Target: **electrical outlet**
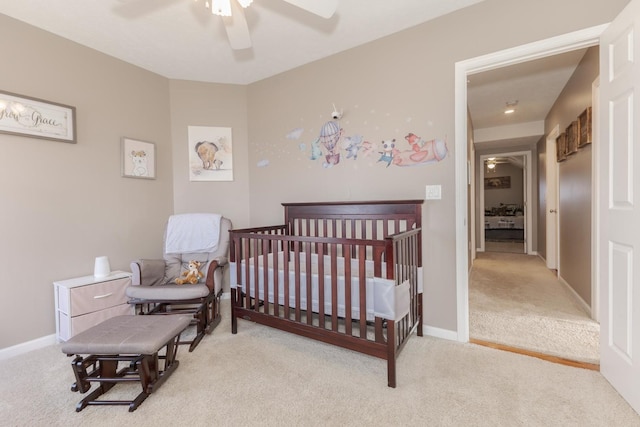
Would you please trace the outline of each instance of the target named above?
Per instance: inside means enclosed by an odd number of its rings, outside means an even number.
[[[426,200],[440,200],[441,198],[441,185],[426,185]]]

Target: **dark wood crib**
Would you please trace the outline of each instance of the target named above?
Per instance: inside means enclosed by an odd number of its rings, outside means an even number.
[[[422,337],[422,269],[421,232],[422,200],[399,200],[393,201],[284,203],[284,224],[230,231],[232,333],[237,333],[239,318],[255,322],[387,360],[388,386],[396,387],[396,357],[414,331]]]

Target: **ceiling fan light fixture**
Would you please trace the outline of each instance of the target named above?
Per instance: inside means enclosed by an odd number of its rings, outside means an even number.
[[[230,0],[212,0],[211,5],[211,10],[213,14],[221,16],[231,16],[231,7]]]

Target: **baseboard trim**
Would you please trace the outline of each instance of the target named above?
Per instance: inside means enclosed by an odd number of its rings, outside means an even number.
[[[558,275],[558,279],[563,286],[574,296],[579,303],[580,305],[591,318],[593,318],[591,307],[584,301],[565,279]]]
[[[448,330],[427,325],[423,325],[423,333],[427,335],[432,337],[444,339],[452,341],[459,341],[458,336],[458,332],[456,331]]]
[[[46,336],[5,348],[0,350],[0,360],[5,360],[17,356],[52,345],[57,343],[55,333],[50,335]]]

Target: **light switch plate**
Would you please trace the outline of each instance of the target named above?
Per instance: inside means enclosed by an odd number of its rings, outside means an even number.
[[[426,185],[426,199],[429,200],[440,200],[441,198],[441,185]]]

